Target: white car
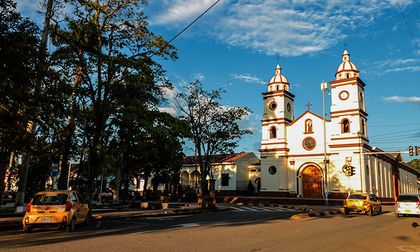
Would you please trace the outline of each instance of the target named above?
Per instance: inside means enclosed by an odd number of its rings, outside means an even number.
[[[395,203],[394,209],[395,211],[395,215],[398,217],[406,215],[415,215],[420,216],[420,194],[402,194],[400,195],[399,195]]]

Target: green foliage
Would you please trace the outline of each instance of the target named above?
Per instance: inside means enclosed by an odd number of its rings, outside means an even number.
[[[226,107],[220,104],[221,96],[221,90],[216,90],[208,91],[204,90],[200,82],[197,80],[192,82],[188,88],[188,93],[182,93],[177,95],[177,107],[183,114],[182,119],[189,125],[189,136],[194,144],[200,167],[201,179],[201,189],[203,194],[203,199],[207,198],[204,195],[207,191],[207,182],[206,178],[209,174],[211,167],[211,156],[218,154],[231,153],[237,145],[238,139],[243,135],[253,133],[248,130],[240,129],[238,122],[250,114],[249,108],[230,107]],[[206,207],[204,203],[202,207]]]
[[[91,195],[94,190],[94,180],[100,174],[110,175],[121,174],[121,181],[116,181],[116,186],[123,182],[128,186],[130,177],[142,174],[154,174],[163,180],[175,180],[181,166],[181,138],[188,134],[187,127],[184,122],[158,110],[159,104],[164,101],[161,89],[171,87],[165,76],[165,72],[155,58],[176,59],[176,49],[161,37],[149,31],[146,17],[141,10],[146,2],[138,0],[92,1],[69,0],[62,3],[62,7],[69,7],[74,13],[64,17],[54,13],[54,24],[43,30],[50,35],[53,46],[43,59],[40,51],[42,36],[34,23],[15,12],[15,4],[10,0],[0,1],[0,53],[0,80],[2,87],[0,91],[0,130],[1,143],[7,143],[8,151],[27,152],[31,157],[30,187],[34,188],[45,183],[39,176],[46,177],[52,162],[59,163],[60,157],[67,156],[63,161],[73,158],[80,161],[79,179],[81,183],[87,183],[85,191]],[[27,131],[28,122],[34,123],[35,130]],[[62,174],[65,183],[68,174]]]
[[[407,164],[416,169],[420,171],[420,159],[412,159],[411,161],[407,162]]]

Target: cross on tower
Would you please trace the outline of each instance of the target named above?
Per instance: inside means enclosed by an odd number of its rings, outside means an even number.
[[[311,104],[309,102],[304,106],[306,106],[309,108],[306,110],[310,111],[310,108],[312,104]]]

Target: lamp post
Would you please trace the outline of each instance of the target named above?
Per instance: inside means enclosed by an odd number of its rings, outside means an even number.
[[[326,147],[326,118],[325,99],[325,93],[328,89],[328,82],[326,82],[322,81],[321,85],[322,97],[323,121],[323,132],[324,146],[323,144],[324,150],[324,167],[325,177],[324,184],[325,182],[324,191],[326,201],[326,205],[328,205],[328,169]]]

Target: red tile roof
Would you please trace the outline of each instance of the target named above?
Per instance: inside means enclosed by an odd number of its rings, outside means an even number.
[[[241,153],[226,154],[222,154],[214,155],[210,157],[210,163],[225,163],[232,162],[241,158],[251,153],[252,152],[239,152]],[[188,156],[184,158],[183,163],[184,164],[193,164],[198,163],[198,156],[197,158],[194,156]]]

